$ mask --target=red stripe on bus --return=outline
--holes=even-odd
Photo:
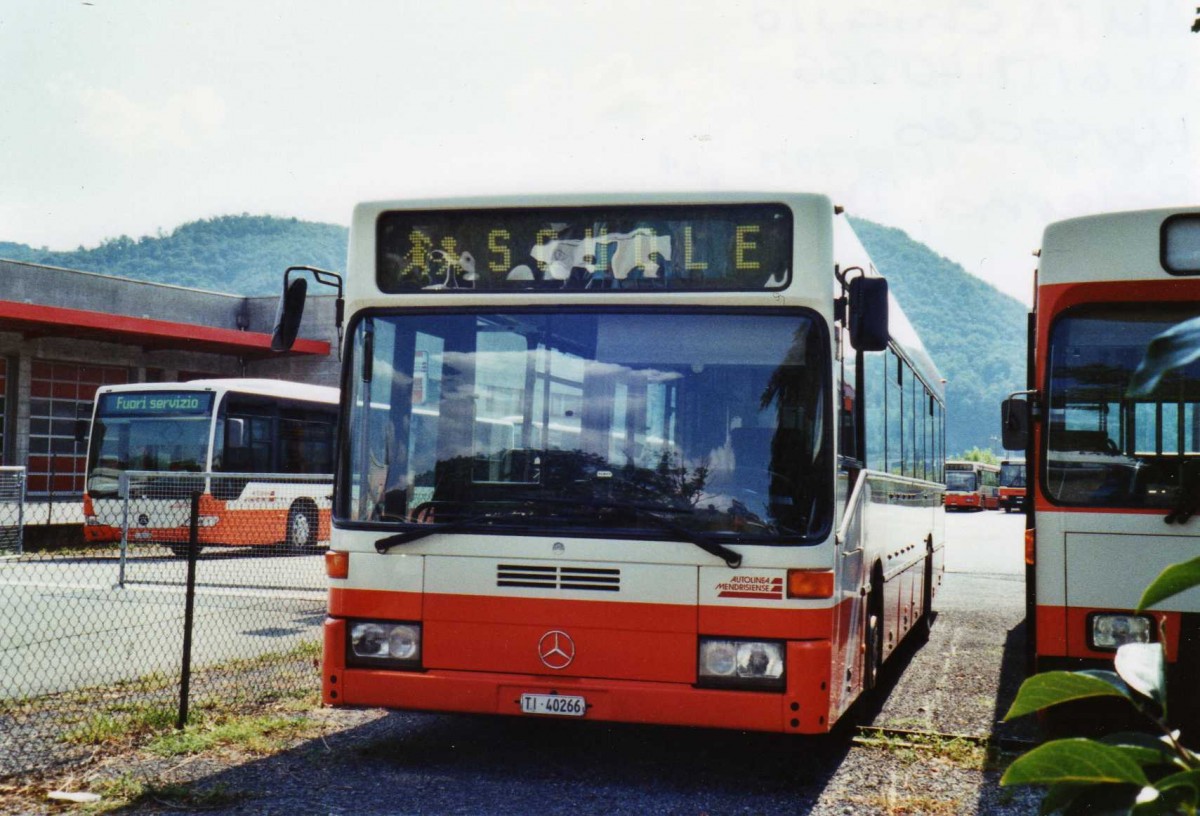
[[[1104,659],[1111,659],[1114,653],[1110,650],[1095,650],[1088,646],[1089,637],[1088,626],[1090,616],[1097,612],[1131,613],[1131,611],[1099,607],[1071,607],[1038,605],[1037,609],[1036,648],[1038,657],[1062,657]],[[1157,620],[1158,636],[1162,639],[1168,661],[1174,662],[1177,658],[1179,641],[1180,613],[1175,612],[1162,612],[1154,611],[1147,613]]]

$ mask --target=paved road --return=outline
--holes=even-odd
[[[138,558],[128,562],[125,587],[118,586],[119,564],[115,558],[36,557],[0,561],[0,701],[128,680],[156,672],[169,677],[178,673],[181,659],[186,561],[165,557]],[[198,589],[195,610],[194,666],[205,666],[290,649],[304,640],[316,640],[325,605],[323,564],[320,555],[252,557],[218,552],[202,555],[197,566]]]
[[[199,781],[254,796],[221,812],[233,814],[315,812],[335,814],[435,813],[692,814],[792,813],[837,816],[848,814],[1025,814],[1037,812],[1035,792],[998,790],[996,771],[979,769],[980,753],[942,739],[932,748],[863,744],[849,727],[823,739],[597,723],[337,710],[327,715],[344,730],[288,753],[199,776]],[[937,602],[938,614],[930,641],[921,650],[908,650],[890,671],[882,698],[858,711],[860,720],[888,727],[973,735],[1031,736],[1028,727],[999,731],[997,721],[1019,683],[1023,609],[1023,518],[994,512],[950,516],[947,521],[949,571]]]

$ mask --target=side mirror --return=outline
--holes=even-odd
[[[1030,418],[1029,402],[1022,398],[1010,398],[1003,401],[1001,408],[1001,419],[1002,445],[1007,450],[1026,450],[1029,440]]]
[[[291,349],[295,341],[303,314],[307,288],[307,280],[301,276],[286,282],[277,309],[271,343],[272,350],[278,352],[287,351]]]
[[[74,438],[76,442],[81,444],[85,442],[87,438],[89,423],[87,419],[80,418],[75,420],[74,431]]]
[[[236,449],[245,447],[245,420],[241,418],[228,418],[226,421],[225,440],[225,445],[227,449]]]
[[[883,351],[887,349],[889,338],[889,328],[888,315],[889,310],[888,287],[886,279],[875,277],[858,277],[851,280],[848,285],[849,307],[849,328],[851,341],[855,349],[861,351]]]

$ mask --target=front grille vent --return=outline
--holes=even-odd
[[[499,564],[497,568],[497,587],[514,587],[614,592],[620,591],[620,570],[613,568],[592,568]]]

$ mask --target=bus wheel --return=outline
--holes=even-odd
[[[927,551],[924,569],[922,615],[915,623],[913,636],[918,644],[926,644],[930,638],[933,622],[933,612],[932,608],[933,592],[933,556],[931,551]]]
[[[298,550],[306,550],[315,548],[317,541],[317,519],[315,509],[298,502],[291,507],[288,517],[286,535],[286,545],[289,549]]]
[[[185,543],[186,544],[168,544],[167,546],[172,554],[172,557],[184,559],[188,558],[189,552],[189,545]],[[197,554],[199,554],[199,546],[197,549]]]
[[[882,651],[882,629],[883,625],[882,598],[880,590],[873,584],[868,600],[866,635],[866,651],[864,663],[863,688],[864,693],[870,691],[876,687],[883,660]]]

